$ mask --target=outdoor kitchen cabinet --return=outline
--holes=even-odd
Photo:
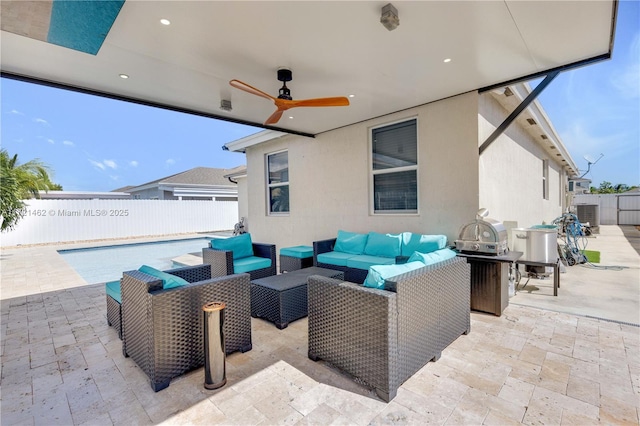
[[[521,252],[509,252],[501,256],[483,255],[479,255],[460,253],[458,255],[465,258],[471,267],[471,310],[489,313],[500,316],[508,305],[509,299],[508,289],[509,269],[510,265],[523,255]]]

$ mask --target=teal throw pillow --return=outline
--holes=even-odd
[[[167,289],[179,287],[189,284],[186,280],[176,276],[156,269],[147,265],[143,265],[137,270],[139,271],[157,278],[163,281],[163,289]]]
[[[395,258],[396,256],[400,256],[401,235],[383,234],[375,232],[370,232],[368,235],[367,242],[364,250],[364,254],[368,255]]]
[[[418,261],[422,262],[425,265],[430,265],[446,260],[456,257],[456,252],[447,248],[442,249],[438,250],[428,253],[414,252],[409,259],[409,262]]]
[[[362,234],[350,232],[339,230],[334,248],[334,251],[353,254],[363,254],[367,240],[367,234]]]
[[[211,248],[219,250],[229,251],[233,251],[233,259],[238,259],[253,256],[253,249],[251,237],[249,233],[245,233],[240,235],[224,239],[211,239]]]
[[[386,279],[424,267],[425,265],[419,261],[409,262],[404,264],[382,265],[370,266],[367,276],[363,285],[365,287],[371,288],[384,289]]]
[[[423,253],[428,253],[437,250],[445,248],[447,243],[447,237],[444,235],[423,235],[406,232],[402,234],[402,246],[401,251],[403,256],[409,256],[416,251]]]

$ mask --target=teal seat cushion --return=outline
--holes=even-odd
[[[406,232],[402,234],[401,256],[411,256],[416,251],[423,253],[428,253],[437,250],[445,248],[447,243],[447,237],[444,235],[423,235]]]
[[[157,278],[163,281],[163,289],[167,289],[180,287],[189,284],[186,280],[176,276],[156,269],[147,265],[143,265],[137,270],[139,271]]]
[[[456,252],[450,249],[446,248],[438,250],[428,253],[414,252],[409,259],[408,262],[419,261],[426,265],[430,265],[446,260],[456,257]]]
[[[334,251],[353,254],[363,254],[367,241],[368,234],[362,234],[350,232],[339,230],[334,248]]]
[[[120,280],[116,280],[118,281],[113,281],[105,283],[105,288],[106,294],[121,304],[122,303],[121,298],[121,293]]]
[[[251,237],[249,233],[245,233],[238,236],[222,239],[211,239],[211,248],[219,250],[233,251],[233,260],[253,256],[253,249]]]
[[[324,253],[318,255],[317,258],[318,263],[329,264],[339,266],[347,266],[347,260],[355,255],[352,254],[334,251],[330,252]]]
[[[395,257],[393,258],[377,256],[363,255],[356,255],[347,259],[346,266],[352,268],[367,270],[374,265],[386,265],[395,263]]]
[[[243,273],[265,268],[271,267],[271,258],[266,258],[254,256],[244,257],[240,259],[236,259],[233,261],[234,269],[234,273]]]
[[[364,287],[383,289],[385,288],[385,281],[390,278],[421,268],[425,266],[421,261],[414,261],[403,264],[383,265],[375,265],[370,267],[366,278],[363,284]]]
[[[280,251],[280,255],[286,256],[303,259],[306,258],[313,257],[313,247],[301,245],[302,246],[298,246],[283,248]]]
[[[394,258],[401,255],[401,247],[402,235],[383,234],[375,232],[370,232],[367,238],[367,242],[363,254],[368,255]]]

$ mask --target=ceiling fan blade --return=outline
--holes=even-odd
[[[300,100],[293,100],[289,102],[291,103],[290,107],[323,107],[346,106],[350,105],[348,98],[344,97],[329,97],[327,98],[320,98]]]
[[[270,100],[274,100],[277,99],[268,94],[250,85],[238,80],[234,79],[228,83],[233,87],[255,95],[263,97]]]
[[[265,122],[264,124],[266,125],[273,124],[277,123],[280,119],[284,111],[285,110],[279,109],[277,109]]]

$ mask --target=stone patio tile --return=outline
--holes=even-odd
[[[339,423],[344,422],[344,419],[340,413],[326,404],[320,404],[315,408],[308,414],[307,414],[299,421],[294,424],[298,425],[329,425],[335,422]],[[375,425],[375,421],[370,424]]]
[[[359,395],[340,389],[334,389],[334,392],[329,393],[325,401],[325,404],[341,413],[344,418],[349,424],[356,425],[368,425],[371,420],[386,407],[386,403],[376,398]]]
[[[221,424],[225,423],[225,416],[209,399],[205,399],[193,405],[192,405],[163,422],[164,424],[173,425],[206,425]]]
[[[508,376],[505,381],[503,386],[498,395],[498,397],[511,402],[517,405],[527,407],[535,389],[535,385]]]
[[[411,425],[409,424],[423,425],[431,423],[429,417],[419,413],[409,410],[393,401],[391,401],[370,423],[371,426],[384,425]],[[327,424],[322,422],[316,422],[314,423],[306,423],[309,424]],[[334,409],[332,413],[338,414]]]
[[[317,385],[290,401],[290,405],[304,416],[308,415],[315,410],[321,405],[331,396],[332,388],[319,382]],[[328,405],[327,408],[331,408]]]
[[[638,416],[638,412],[637,407],[630,405],[611,397],[605,396],[601,396],[601,404],[599,412],[599,416],[601,421],[606,424],[639,424],[640,420]]]
[[[596,419],[589,417],[581,415],[581,414],[566,410],[563,410],[562,417],[560,425],[563,426],[577,426],[575,425],[583,426],[598,425],[602,424],[599,418]]]
[[[583,401],[595,406],[600,406],[600,386],[597,382],[578,376],[572,376],[569,380],[566,394],[570,397]]]
[[[134,398],[126,401],[125,403],[114,406],[110,406],[109,412],[109,416],[113,424],[125,426],[134,425],[149,425],[153,424],[145,410],[138,400]]]

